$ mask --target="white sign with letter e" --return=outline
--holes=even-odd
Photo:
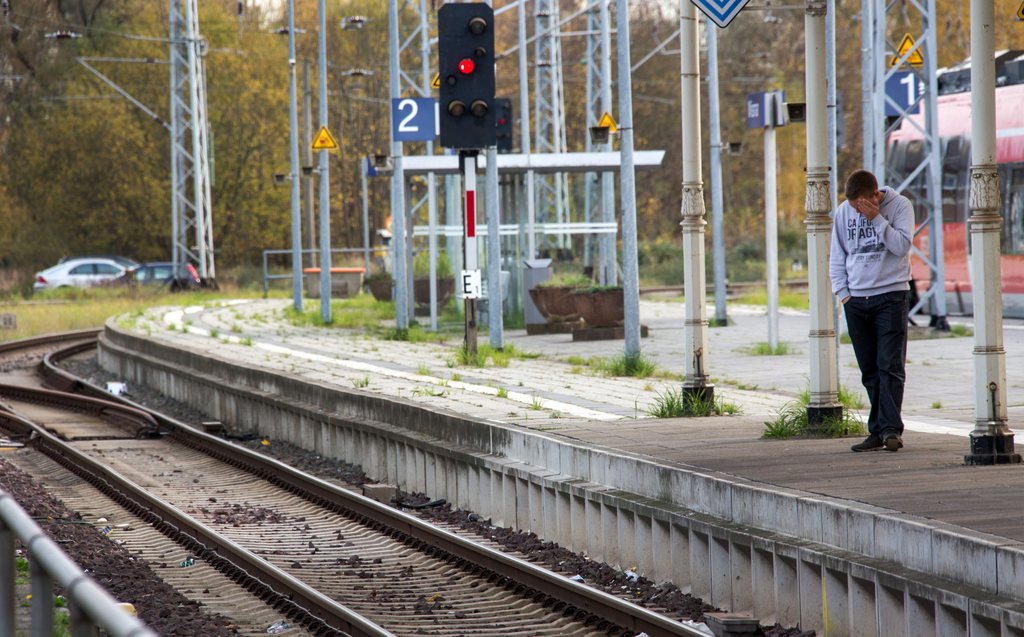
[[[481,297],[482,293],[482,283],[481,270],[477,269],[475,270],[463,270],[461,273],[461,285],[459,295],[465,299],[477,299]]]

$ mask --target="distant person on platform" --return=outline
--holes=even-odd
[[[835,211],[830,256],[830,275],[833,292],[843,305],[848,330],[870,403],[868,422],[869,435],[864,441],[852,446],[854,452],[879,450],[896,451],[903,447],[902,436],[904,428],[901,416],[905,379],[909,284],[911,273],[909,257],[914,223],[914,212],[910,200],[889,188],[880,188],[875,176],[867,170],[856,170],[848,177],[845,187],[846,200]]]

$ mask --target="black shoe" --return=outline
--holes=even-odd
[[[856,444],[851,447],[852,451],[857,452],[872,451],[881,449],[884,447],[883,442],[880,437],[875,434],[871,434],[860,443]]]
[[[903,445],[901,438],[898,434],[890,434],[885,437],[883,444],[886,450],[892,452],[898,451]]]

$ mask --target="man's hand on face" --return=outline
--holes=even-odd
[[[852,204],[856,211],[871,221],[879,214],[880,208],[876,196],[868,196],[864,197],[861,197],[852,201]]]

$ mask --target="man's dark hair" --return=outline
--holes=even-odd
[[[876,177],[869,171],[863,169],[859,169],[850,174],[845,185],[845,196],[848,201],[852,201],[856,199],[872,195],[878,190],[878,183]]]

